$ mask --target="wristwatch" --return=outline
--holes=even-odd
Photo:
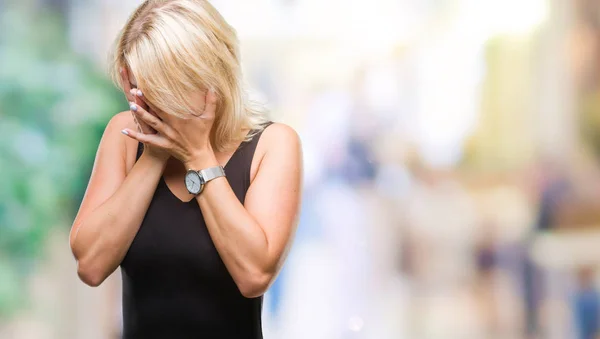
[[[217,166],[197,171],[189,169],[185,176],[185,185],[187,189],[190,194],[196,195],[200,194],[203,190],[206,183],[217,178],[225,176],[225,172],[223,166]]]

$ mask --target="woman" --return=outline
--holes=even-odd
[[[203,0],[150,0],[144,2],[132,15],[122,31],[117,43],[113,71],[130,102],[130,111],[119,113],[110,120],[101,140],[88,188],[71,231],[70,244],[78,265],[78,276],[89,286],[99,286],[118,266],[122,268],[124,331],[124,338],[261,338],[261,318],[262,296],[280,269],[294,233],[299,206],[301,183],[301,149],[298,136],[291,128],[281,124],[271,124],[245,102],[241,87],[240,68],[235,32],[209,3]]]

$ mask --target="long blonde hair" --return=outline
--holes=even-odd
[[[155,109],[181,117],[197,114],[189,102],[189,94],[213,88],[218,98],[218,108],[211,136],[213,147],[222,151],[242,141],[246,136],[252,137],[244,131],[259,131],[266,120],[262,110],[250,103],[243,88],[237,36],[235,31],[207,0],[146,0],[131,15],[118,37],[116,43],[110,72],[115,83],[122,88],[120,70],[125,68],[137,79],[137,87],[142,90],[146,99]]]

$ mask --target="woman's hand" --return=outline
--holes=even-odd
[[[156,134],[132,131],[127,129],[123,131],[130,137],[154,148],[162,150],[173,156],[182,162],[187,167],[192,164],[196,167],[214,165],[216,161],[210,142],[210,132],[214,121],[217,102],[217,98],[214,92],[209,90],[203,95],[204,99],[201,105],[201,114],[187,118],[179,118],[171,115],[161,114],[156,115],[149,113],[147,109],[137,104],[132,104],[132,109],[138,120],[146,124],[157,132]]]
[[[145,122],[139,119],[135,113],[139,106],[147,111],[150,111],[148,105],[143,99],[143,95],[142,91],[134,87],[131,82],[128,73],[126,69],[121,69],[121,73],[123,88],[126,97],[129,103],[131,112],[136,123],[139,132],[145,134],[152,135],[158,133],[155,129],[151,127]],[[166,162],[171,155],[167,152],[144,143],[144,153],[146,153],[152,157],[160,160]],[[128,131],[122,130],[123,134],[128,135]]]

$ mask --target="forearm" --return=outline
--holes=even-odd
[[[261,285],[276,273],[276,263],[270,262],[269,247],[267,238],[261,227],[240,202],[235,195],[228,182],[225,178],[218,178],[207,184],[203,192],[197,198],[210,234],[214,244],[229,272],[244,295],[244,290],[252,290],[252,285]]]
[[[96,285],[100,283],[118,267],[130,246],[137,232],[144,217],[164,168],[164,163],[153,158],[142,155],[133,167],[121,185],[110,198],[84,218],[77,227],[77,232],[72,243],[72,250],[78,262],[78,272],[83,281],[92,285]]]

